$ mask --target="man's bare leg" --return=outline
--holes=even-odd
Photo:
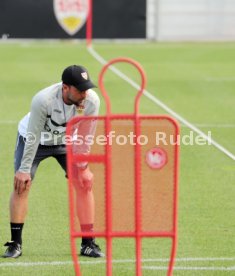
[[[29,189],[25,189],[19,195],[18,191],[14,190],[11,195],[10,200],[10,215],[11,237],[11,242],[8,242],[4,245],[8,247],[4,255],[2,255],[6,258],[16,258],[22,255],[22,232],[25,219],[27,214],[28,208],[28,201]]]
[[[78,218],[80,223],[81,231],[84,232],[93,232],[94,223],[95,215],[95,203],[93,191],[82,188],[79,185],[75,188],[76,192],[76,205]],[[101,251],[99,247],[95,242],[94,237],[82,237],[81,254],[85,256],[92,257],[104,257],[104,255]]]
[[[16,193],[18,192],[14,190],[11,195],[10,200],[10,221],[14,223],[24,223],[27,214],[28,208],[28,200],[29,190],[25,190],[20,194]]]

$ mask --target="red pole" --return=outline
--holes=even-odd
[[[178,192],[179,170],[179,146],[177,143],[175,146],[175,156],[174,161],[175,159],[174,170],[174,194],[173,213],[173,231],[174,235],[172,239],[172,247],[170,259],[168,272],[168,276],[172,276],[173,275],[173,271],[176,253],[177,248],[178,232],[177,221],[178,223],[178,196],[179,190]],[[176,133],[175,132],[176,141],[179,134],[180,134],[180,130],[179,126],[177,122],[171,118],[170,121],[172,121],[172,122],[175,127]]]
[[[106,144],[106,151],[105,155],[106,159],[105,162],[106,167],[105,171],[106,179],[106,255],[107,253],[106,274],[107,276],[111,276],[112,274],[112,222],[112,189],[111,185],[112,177],[111,179],[112,174],[111,155],[111,146],[108,141]],[[110,115],[108,112],[106,116],[105,127],[105,132],[107,138],[108,136],[111,131],[110,119]]]
[[[105,173],[106,179],[105,183],[106,193],[106,274],[107,276],[111,276],[112,274],[112,185],[112,175],[111,150],[111,146],[109,142],[108,136],[111,131],[111,122],[110,124],[111,117],[110,119],[111,113],[111,106],[110,99],[105,89],[103,81],[103,76],[109,65],[108,63],[107,66],[102,68],[102,70],[99,77],[99,86],[104,98],[106,106],[106,111],[105,130],[105,134],[107,138],[108,142],[106,143],[105,150]]]
[[[92,0],[88,0],[88,11],[86,27],[86,41],[87,47],[90,47],[92,43],[92,21],[93,17],[92,19],[93,9],[93,4]]]
[[[77,255],[76,244],[76,239],[73,234],[75,231],[74,218],[75,220],[75,213],[74,211],[75,207],[73,193],[73,182],[72,184],[69,180],[73,178],[72,177],[71,165],[68,164],[73,164],[72,151],[72,145],[67,145],[67,163],[68,179],[69,200],[70,220],[70,236],[71,248],[71,252],[73,260],[74,267],[76,276],[80,276],[81,275],[80,268]],[[71,128],[72,125],[70,124],[69,123],[66,132],[66,134],[69,135],[72,133]]]
[[[138,114],[134,114],[136,115],[135,120],[135,133],[136,137],[135,146],[135,218],[136,224],[135,222],[136,242],[136,274],[137,276],[141,276],[142,275],[141,264],[141,238],[140,234],[142,229],[141,216],[141,208],[142,210],[141,201],[141,149],[137,139],[140,135],[140,123],[139,119]]]

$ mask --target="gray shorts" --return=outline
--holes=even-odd
[[[35,175],[37,169],[40,162],[49,157],[52,157],[56,159],[65,172],[67,178],[66,165],[66,146],[64,145],[48,146],[43,145],[39,145],[38,149],[35,156],[31,169],[31,179],[33,179]],[[18,134],[17,139],[15,150],[14,166],[15,172],[19,169],[21,164],[21,160],[23,155],[25,144],[24,137]]]

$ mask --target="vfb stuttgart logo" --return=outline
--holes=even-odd
[[[146,154],[146,161],[150,168],[155,169],[160,169],[164,167],[166,165],[167,161],[167,155],[165,151],[163,149],[159,148],[151,148]]]
[[[72,36],[73,35],[79,31],[85,23],[87,18],[89,6],[88,5],[88,1],[86,0],[54,0],[53,4],[54,8],[54,12],[57,20],[60,25],[68,34]]]

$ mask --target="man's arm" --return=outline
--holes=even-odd
[[[78,134],[77,138],[82,138],[83,142],[82,144],[75,145],[74,150],[75,154],[82,154],[86,155],[90,153],[91,146],[89,142],[93,142],[91,141],[91,137],[94,137],[96,129],[97,124],[97,120],[93,119],[90,119],[89,116],[97,116],[99,112],[100,105],[100,101],[98,96],[93,90],[92,96],[89,97],[87,106],[86,107],[84,114],[86,118],[83,120],[79,121],[78,126],[77,124],[77,129],[76,133]],[[80,167],[86,167],[87,163],[83,161],[83,163],[77,165]]]
[[[88,118],[90,116],[97,116],[99,112],[100,102],[99,98],[97,94],[93,94],[92,101],[90,101],[84,115],[89,116],[85,119],[80,121],[78,126],[77,133],[83,137],[83,144],[78,146],[75,146],[75,152],[78,154],[85,154],[83,155],[89,154],[91,146],[87,141],[86,137],[94,137],[96,129],[97,124],[97,120],[91,119]],[[81,188],[90,191],[92,187],[94,179],[93,174],[90,170],[87,162],[81,162],[77,164],[78,170],[78,182]]]
[[[31,183],[31,179],[30,172],[35,155],[40,141],[41,133],[44,127],[45,122],[47,115],[46,107],[46,103],[43,99],[39,93],[32,100],[30,116],[27,132],[24,151],[19,170],[15,174],[14,182],[15,190],[17,190],[19,194],[22,193],[23,190],[28,189]]]

